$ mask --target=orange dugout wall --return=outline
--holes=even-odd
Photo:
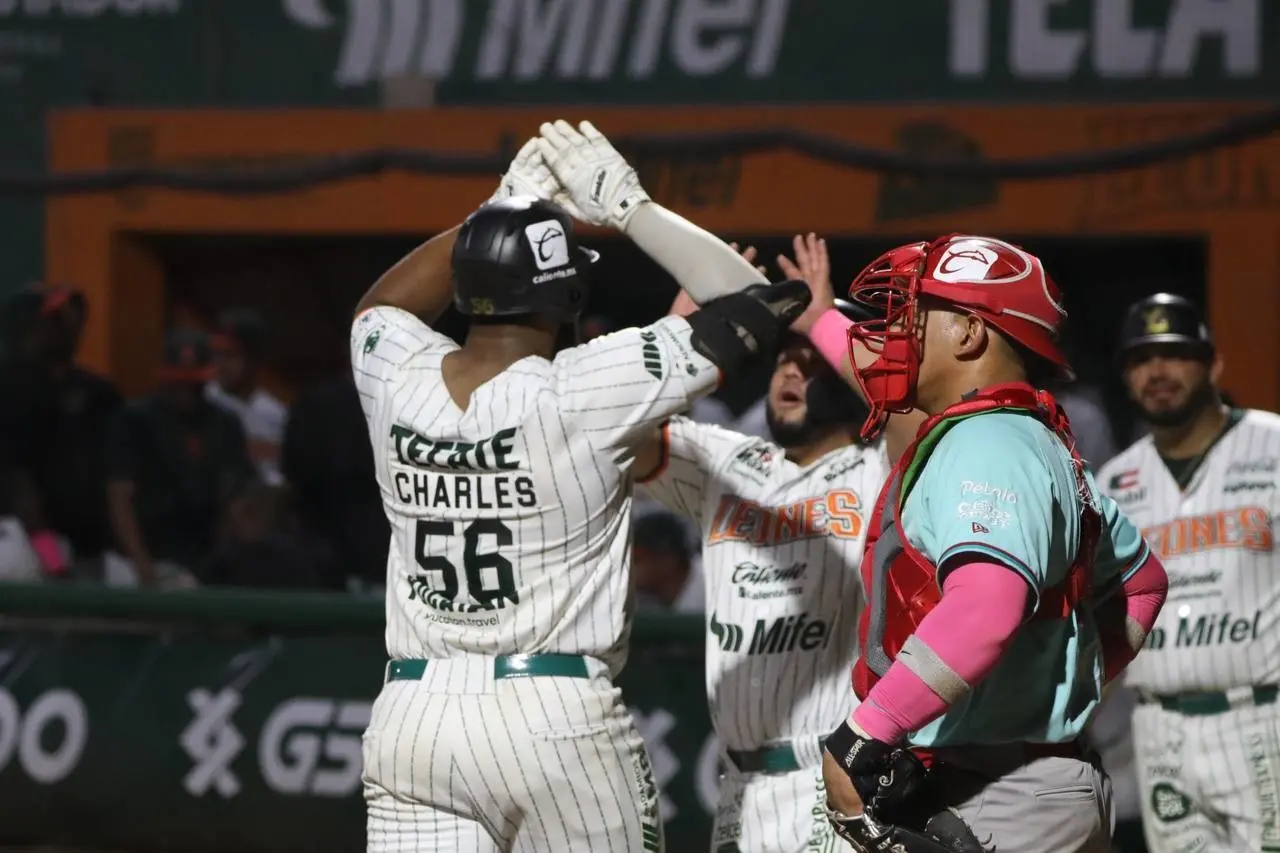
[[[929,237],[956,230],[1008,235],[1098,236],[1163,235],[1202,238],[1208,242],[1208,310],[1226,360],[1229,383],[1243,405],[1275,409],[1280,403],[1280,216],[1280,140],[1270,138],[1140,170],[1032,182],[912,181],[831,166],[785,152],[639,163],[647,187],[658,200],[718,234],[756,234],[816,231],[828,236]],[[1146,106],[969,107],[858,107],[624,108],[485,110],[447,108],[408,112],[351,110],[245,111],[72,110],[50,116],[49,166],[57,173],[145,165],[203,167],[273,165],[365,149],[395,147],[464,152],[491,151],[523,141],[549,116],[588,117],[610,135],[786,126],[921,156],[1025,158],[1122,146],[1185,134],[1258,106],[1183,104]],[[311,235],[431,234],[452,226],[492,192],[496,177],[386,173],[297,192],[238,196],[158,190],[55,196],[47,203],[46,268],[49,280],[77,283],[93,305],[82,356],[88,367],[111,374],[131,394],[145,389],[151,380],[165,320],[164,273],[146,238],[158,234]]]

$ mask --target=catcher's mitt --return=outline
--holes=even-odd
[[[914,752],[878,741],[846,722],[827,739],[826,748],[848,775],[864,804],[864,814],[854,817],[843,815],[827,807],[828,818],[837,833],[860,853],[988,853],[965,821],[955,811],[944,807],[928,771]]]
[[[991,853],[978,840],[966,822],[954,812],[947,809],[928,819],[920,829],[879,823],[867,808],[861,816],[848,817],[827,807],[827,815],[837,834],[860,853]]]

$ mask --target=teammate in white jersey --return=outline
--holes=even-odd
[[[383,276],[360,303],[351,339],[353,369],[373,442],[377,477],[392,530],[387,583],[387,646],[391,661],[363,743],[369,850],[375,851],[657,851],[663,847],[656,792],[642,742],[612,681],[624,663],[632,607],[629,572],[632,445],[772,345],[809,301],[804,284],[750,287],[759,275],[728,246],[647,200],[630,167],[609,147],[592,144],[590,169],[566,189],[552,178],[532,140],[519,154],[496,196],[459,227],[422,245]],[[585,306],[591,254],[579,248],[568,213],[526,191],[596,206],[642,246],[656,244],[659,264],[674,252],[700,263],[703,310],[555,352]],[[451,299],[473,324],[461,349],[429,326]]]
[[[1133,717],[1134,748],[1147,843],[1153,853],[1280,850],[1280,624],[1280,563],[1275,552],[1274,520],[1280,512],[1280,418],[1273,413],[1229,408],[1221,400],[1217,384],[1223,365],[1197,307],[1181,297],[1160,293],[1132,305],[1126,317],[1122,343],[1125,379],[1131,396],[1152,432],[1103,467],[1097,481],[1139,527],[1170,576],[1168,599],[1142,651],[1127,671],[1126,684],[1137,692],[1139,703]]]
[[[868,410],[804,337],[792,332],[783,342],[767,393],[767,416],[772,442],[680,417],[671,419],[637,455],[636,474],[650,468],[643,490],[699,527],[707,589],[707,689],[713,725],[726,752],[711,850],[777,853],[836,850],[842,845],[825,816],[821,740],[842,722],[853,699],[848,675],[853,663],[862,594],[858,568],[871,506],[888,472],[880,445],[862,446],[855,438]]]

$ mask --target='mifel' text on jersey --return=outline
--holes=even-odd
[[[504,510],[535,507],[539,501],[530,476],[504,473],[517,471],[523,466],[515,451],[518,428],[503,429],[477,442],[449,441],[432,441],[403,426],[391,425],[390,436],[397,460],[403,465],[426,470],[396,471],[393,475],[393,491],[400,504],[421,509]]]
[[[1154,555],[1162,561],[1169,578],[1169,595],[1144,648],[1125,673],[1128,685],[1159,694],[1228,689],[1280,681],[1280,569],[1276,549],[1275,520],[1280,511],[1280,416],[1251,410],[1211,448],[1185,490],[1180,489],[1148,437],[1127,449],[1099,471],[1098,483],[1142,531]]]
[[[669,462],[662,475],[648,486],[650,495],[698,523],[702,533],[703,570],[707,581],[707,689],[715,731],[730,749],[754,749],[781,739],[824,735],[840,724],[854,702],[848,675],[856,654],[856,629],[862,601],[859,565],[870,508],[886,474],[887,462],[878,448],[844,447],[803,468],[795,464],[774,444],[680,418],[669,425]]]

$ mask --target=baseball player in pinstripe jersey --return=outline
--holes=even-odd
[[[718,852],[789,853],[835,850],[838,841],[823,812],[820,739],[839,724],[853,699],[848,677],[862,597],[857,568],[870,506],[888,470],[879,445],[861,446],[854,437],[866,410],[801,335],[785,339],[768,390],[771,442],[678,417],[665,424],[648,451],[637,453],[637,472],[652,468],[644,484],[649,494],[699,527],[707,589],[707,689],[714,728],[727,753],[711,849]]]
[[[1280,417],[1272,413],[1224,406],[1216,386],[1223,365],[1197,307],[1181,297],[1158,293],[1131,306],[1126,318],[1121,345],[1126,386],[1152,432],[1103,467],[1098,482],[1138,525],[1169,572],[1169,599],[1140,654],[1126,672],[1126,684],[1139,695],[1133,718],[1134,751],[1147,843],[1153,853],[1280,850],[1280,624],[1280,563],[1277,559],[1274,520],[1280,512]]]
[[[857,440],[857,428],[867,415],[866,406],[800,334],[785,337],[766,395],[766,413],[772,442],[679,417],[671,419],[637,455],[636,472],[651,468],[642,490],[699,527],[707,589],[707,689],[712,721],[725,754],[711,848],[714,853],[794,853],[835,850],[841,843],[825,818],[820,739],[840,724],[853,700],[848,677],[856,649],[856,626],[863,598],[858,571],[870,506],[888,471],[882,442],[865,446]],[[791,269],[792,277],[827,276],[826,269]],[[695,306],[682,292],[671,312],[679,314]],[[743,254],[754,261],[753,248]]]
[[[373,440],[376,471],[392,533],[387,582],[387,671],[363,744],[370,851],[656,851],[663,848],[655,787],[642,742],[612,681],[624,664],[632,606],[629,571],[632,446],[661,423],[771,347],[810,299],[802,282],[757,287],[758,275],[733,249],[648,200],[630,167],[606,141],[575,134],[530,140],[517,157],[494,198],[457,228],[426,242],[380,278],[359,304],[350,340],[353,371]],[[561,199],[578,218],[619,227],[662,264],[697,262],[699,311],[557,351],[585,305],[593,254],[578,247],[568,212],[538,196]],[[429,327],[450,301],[473,321],[462,348]],[[552,177],[544,145],[567,180]]]

